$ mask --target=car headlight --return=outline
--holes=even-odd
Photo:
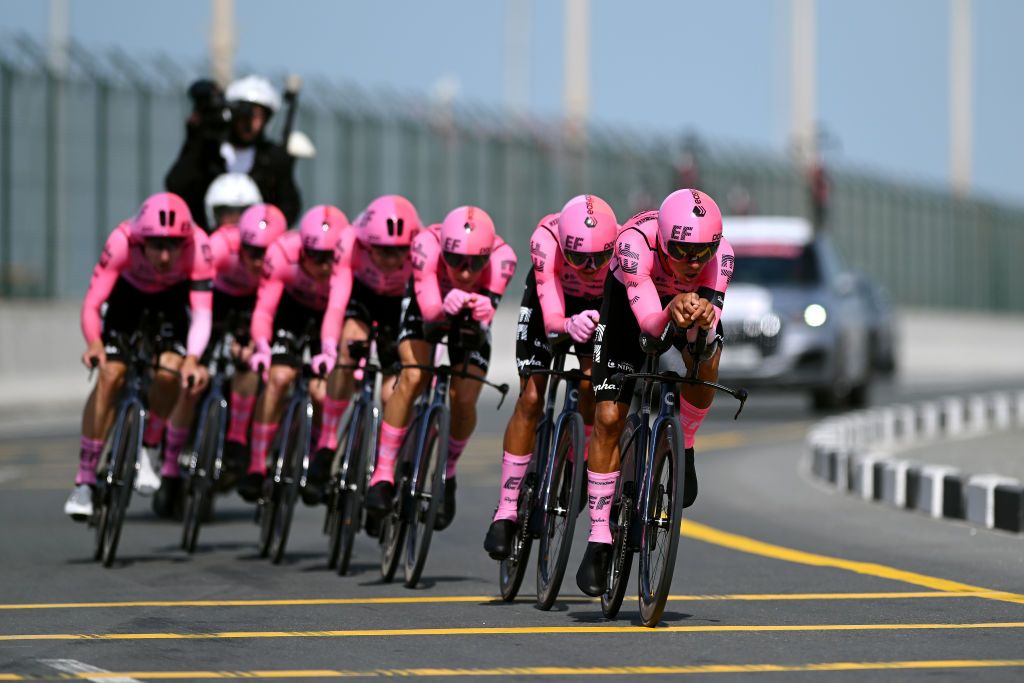
[[[804,322],[811,327],[819,327],[825,324],[827,317],[827,311],[821,304],[810,304],[805,309],[803,315]]]

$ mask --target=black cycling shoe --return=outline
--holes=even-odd
[[[491,523],[484,541],[484,548],[491,558],[498,561],[506,560],[511,554],[513,541],[518,528],[517,522],[510,520],[496,520]]]
[[[372,538],[378,538],[380,534],[380,530],[382,522],[381,517],[370,514],[367,513],[365,521],[365,530],[368,536]]]
[[[584,594],[594,597],[602,595],[607,589],[607,578],[609,565],[612,553],[612,545],[606,543],[588,542],[584,557],[577,572],[576,579],[577,585]]]
[[[264,474],[257,472],[249,472],[240,481],[237,488],[239,495],[247,502],[254,503],[258,501],[261,495],[264,484],[266,478]]]
[[[694,448],[686,448],[684,452],[684,487],[683,508],[691,506],[696,500],[698,493],[698,483],[695,468]]]
[[[234,488],[245,474],[249,460],[248,446],[234,441],[226,441],[223,448],[223,456],[221,473],[217,485],[218,490],[223,492]]]
[[[157,516],[163,518],[179,518],[182,513],[182,481],[180,477],[169,477],[162,475],[160,488],[155,493],[152,503],[152,509]]]
[[[316,451],[309,468],[306,483],[302,490],[302,501],[309,506],[315,506],[322,502],[325,496],[325,487],[330,475],[330,469],[334,459],[335,451],[329,448],[321,448]]]
[[[445,486],[444,499],[441,506],[436,515],[434,527],[435,530],[442,530],[448,527],[454,519],[456,508],[455,498],[456,486],[456,481],[454,477],[446,482]]]
[[[385,481],[380,481],[369,488],[367,491],[364,504],[367,510],[372,514],[382,515],[391,511],[395,494],[395,488],[392,483]]]

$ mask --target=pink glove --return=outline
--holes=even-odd
[[[263,380],[267,381],[268,371],[271,364],[271,348],[268,341],[258,338],[255,342],[255,350],[252,354],[249,360],[249,366],[253,371],[258,373],[262,372]]]
[[[482,294],[478,294],[474,296],[471,306],[472,314],[473,319],[479,322],[488,323],[493,319],[495,313],[495,309],[488,296]]]
[[[325,368],[323,375],[330,374],[336,364],[337,358],[337,342],[330,340],[324,340],[322,344],[322,352],[314,356],[311,360],[311,366],[314,372],[320,373],[322,364]]]
[[[450,316],[457,315],[465,305],[467,301],[472,295],[460,289],[452,289],[445,297],[443,303],[443,309],[446,314]]]
[[[596,329],[599,318],[599,313],[594,310],[587,310],[574,315],[567,319],[565,323],[565,330],[575,343],[585,343],[590,339]]]

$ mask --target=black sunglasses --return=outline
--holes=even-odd
[[[407,246],[396,246],[374,245],[371,248],[381,256],[386,257],[404,258],[408,253],[411,247]]]
[[[167,250],[168,251],[176,251],[182,248],[185,242],[184,238],[168,237],[150,237],[145,240],[146,247],[159,251]]]
[[[677,261],[682,261],[695,262],[701,264],[705,263],[711,260],[717,252],[719,242],[701,243],[687,243],[675,241],[669,241],[667,247],[667,252],[670,259]]]
[[[489,261],[489,255],[484,254],[480,255],[465,255],[442,251],[442,255],[445,262],[449,267],[456,271],[465,270],[472,272],[477,272],[482,271]]]
[[[304,252],[307,258],[314,262],[317,265],[325,265],[331,263],[334,258],[334,250],[317,250],[304,248]]]
[[[565,259],[573,268],[579,269],[583,269],[587,268],[595,270],[601,269],[610,262],[613,254],[613,247],[605,250],[597,252],[587,252],[575,251],[566,249],[563,252]]]
[[[241,244],[241,251],[247,255],[250,258],[254,260],[264,258],[266,251],[266,247],[254,246],[255,245]]]

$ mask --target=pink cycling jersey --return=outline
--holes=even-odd
[[[558,239],[558,212],[544,216],[531,236],[530,249],[538,296],[547,333],[562,334],[565,329],[565,296],[569,296],[594,301],[595,310],[600,308],[600,302],[609,268],[605,267],[590,276],[568,265],[564,259]],[[612,248],[610,242],[606,248]]]
[[[86,342],[90,344],[101,339],[102,329],[101,305],[108,299],[118,279],[122,278],[133,287],[145,293],[157,293],[184,282],[191,282],[192,286],[189,296],[191,318],[187,341],[187,354],[198,357],[202,354],[208,342],[212,323],[212,294],[209,286],[213,275],[212,255],[207,235],[200,230],[193,230],[168,272],[160,272],[152,267],[143,252],[143,243],[131,238],[131,221],[124,221],[108,237],[98,264],[94,270],[81,310],[81,326]]]
[[[235,225],[222,225],[209,238],[215,274],[213,286],[217,290],[232,296],[250,296],[256,293],[259,283],[259,277],[252,274],[242,261],[240,254],[241,240],[239,227]]]
[[[407,258],[402,268],[392,272],[385,272],[373,263],[369,246],[363,244],[356,239],[354,230],[346,229],[341,236],[337,248],[340,254],[340,258],[332,274],[330,286],[330,295],[321,333],[323,339],[340,339],[341,328],[351,295],[354,279],[380,296],[396,297],[404,295],[412,270],[412,262]]]
[[[273,323],[282,294],[286,292],[300,304],[316,311],[326,311],[330,290],[330,279],[319,282],[301,268],[302,239],[298,231],[290,231],[280,237],[268,247],[264,261],[263,273],[258,290],[251,326],[253,340],[269,342],[273,335]],[[338,265],[335,257],[335,270]]]
[[[412,264],[416,297],[424,322],[436,322],[444,317],[442,303],[445,295],[454,288],[443,260],[440,239],[440,224],[435,224],[419,233],[412,243]],[[517,258],[511,247],[500,236],[495,236],[488,263],[480,273],[471,292],[502,296],[515,272]]]
[[[692,281],[681,280],[664,267],[657,247],[658,211],[650,210],[636,214],[625,223],[617,239],[612,265],[613,276],[626,287],[630,297],[630,306],[643,332],[654,335],[661,335],[670,319],[669,313],[661,307],[661,297],[688,292],[698,292],[715,306],[715,319],[711,329],[714,330],[721,315],[725,292],[732,277],[735,259],[733,249],[726,239],[722,239],[715,257],[706,263],[699,275]]]

